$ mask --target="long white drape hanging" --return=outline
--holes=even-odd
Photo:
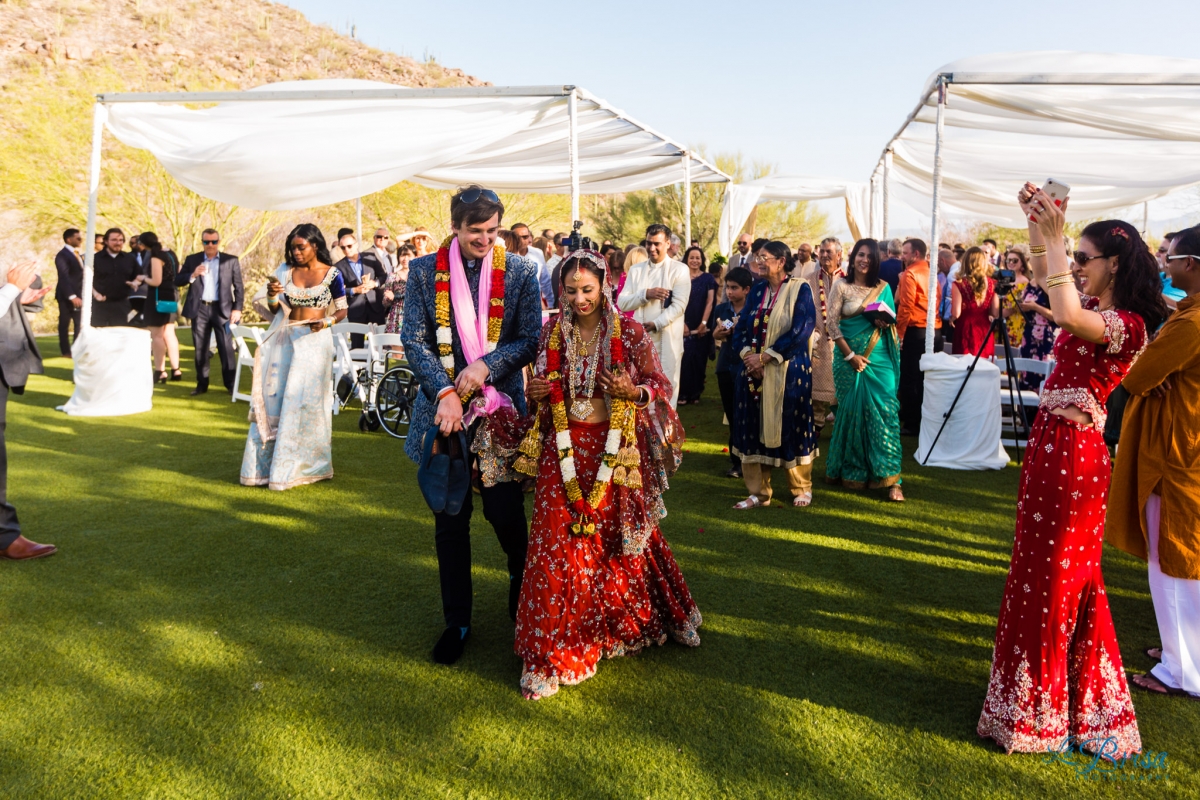
[[[845,198],[847,224],[854,236],[860,236],[868,220],[870,190],[867,184],[842,180],[802,176],[778,175],[738,184],[730,184],[726,187],[718,236],[718,243],[721,253],[727,255],[731,252],[734,241],[744,226],[756,204],[769,201],[796,202],[836,198]]]

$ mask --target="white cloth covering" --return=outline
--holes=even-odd
[[[359,198],[408,179],[433,188],[449,189],[475,182],[505,192],[570,193],[571,183],[568,138],[568,96],[502,96],[412,97],[381,99],[230,102],[202,109],[155,103],[113,103],[106,124],[115,137],[129,146],[150,151],[174,178],[202,196],[251,209],[276,210],[310,208]],[[578,157],[581,193],[613,193],[655,188],[684,180],[682,145],[650,131],[588,92],[577,88]],[[397,89],[393,84],[362,80],[334,79],[275,83],[257,88],[266,91]],[[725,182],[729,178],[695,154],[689,159],[692,183]],[[297,165],[303,163],[303,180],[296,180]],[[353,131],[353,146],[347,147],[347,131]]]
[[[1200,697],[1200,581],[1175,578],[1164,574],[1159,567],[1158,544],[1161,513],[1161,496],[1151,493],[1145,507],[1149,545],[1148,562],[1150,590],[1161,639],[1162,661],[1151,670],[1151,674],[1169,688],[1181,689]]]
[[[72,397],[58,409],[74,416],[119,416],[139,413],[152,410],[153,376],[151,368],[151,336],[148,330],[122,326],[118,327],[85,327],[72,346],[75,387]]]
[[[655,322],[656,330],[648,333],[659,355],[663,373],[670,379],[673,390],[671,404],[674,408],[677,402],[683,350],[684,312],[690,298],[691,284],[690,273],[686,265],[681,262],[668,258],[659,264],[643,261],[630,267],[625,285],[617,301],[620,311],[633,313],[633,319],[640,324]],[[662,301],[646,299],[646,290],[650,288],[665,288],[673,292],[670,305],[664,308]]]
[[[1000,443],[1001,431],[1000,369],[989,361],[980,360],[966,385],[926,466],[965,470],[1001,469],[1008,465],[1009,456]],[[944,415],[955,398],[973,358],[960,358],[944,353],[927,353],[921,357],[921,368],[924,372],[924,396],[919,444],[915,457],[918,462],[923,462],[943,421]]]
[[[1025,180],[1041,183],[1049,176],[1072,186],[1068,220],[1084,220],[1120,210],[1200,182],[1200,60],[1136,55],[1053,51],[994,54],[968,57],[943,66],[928,78],[916,114],[890,145],[893,152],[892,191],[922,213],[930,209],[936,126],[938,75],[952,73],[945,111],[941,201],[942,211],[1020,228],[1025,225],[1015,201],[1016,191]],[[1181,79],[1193,81],[1193,85],[1165,85]],[[1035,83],[1003,83],[1015,79],[1031,80]],[[1116,81],[1137,82],[1141,85],[1119,85]]]
[[[857,238],[860,232],[867,229],[870,197],[867,184],[827,178],[785,175],[777,175],[728,186],[723,199],[722,214],[718,230],[718,245],[721,253],[730,254],[736,240],[756,204],[775,201],[791,203],[833,198],[845,198],[847,225]]]

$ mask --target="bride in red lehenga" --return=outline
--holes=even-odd
[[[673,390],[641,325],[621,317],[612,301],[604,258],[589,249],[570,252],[562,268],[563,313],[543,327],[534,374],[528,385],[531,413],[515,470],[537,477],[533,522],[515,629],[515,652],[523,660],[522,693],[528,699],[540,699],[594,675],[599,658],[633,654],[648,644],[664,644],[668,635],[687,646],[698,646],[701,616],[658,524],[666,514],[662,496],[681,459],[682,427],[669,403]]]

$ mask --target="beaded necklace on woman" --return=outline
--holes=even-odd
[[[759,303],[752,321],[751,330],[751,351],[756,354],[761,354],[765,346],[765,339],[770,317],[776,303],[789,276],[785,275],[778,286],[772,293],[769,282]],[[750,384],[752,396],[757,399],[761,393],[761,380],[756,379],[747,372],[747,377]],[[768,306],[768,295],[770,299]]]

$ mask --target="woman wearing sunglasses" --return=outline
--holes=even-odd
[[[1133,225],[1117,220],[1096,222],[1083,229],[1072,269],[1061,247],[1067,201],[1060,207],[1043,191],[1027,183],[1017,198],[1029,224],[1033,280],[1046,289],[1054,321],[1064,329],[1055,346],[1056,366],[1042,389],[1039,412],[1030,433],[1017,510],[1014,546],[998,622],[990,679],[977,733],[994,740],[1008,752],[1041,752],[1056,749],[1069,740],[1116,758],[1141,751],[1141,740],[1124,673],[1100,567],[1110,467],[1107,447],[1102,437],[1106,401],[1147,343],[1147,330],[1155,330],[1166,316],[1154,258]]]

